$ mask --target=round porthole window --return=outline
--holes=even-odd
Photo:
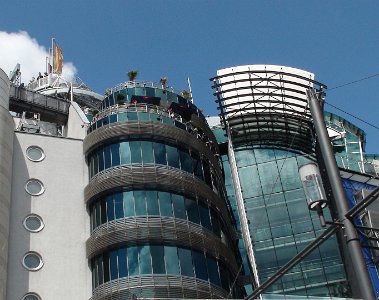
[[[41,231],[44,227],[44,224],[40,216],[33,214],[29,215],[24,219],[24,220],[23,224],[26,229],[31,232],[37,232]]]
[[[37,294],[33,293],[28,293],[21,299],[24,300],[41,300],[41,299]]]
[[[28,180],[25,186],[25,189],[30,195],[37,196],[41,195],[44,191],[44,187],[41,181],[40,181],[36,179],[32,179]]]
[[[45,157],[44,151],[39,147],[35,146],[29,146],[26,151],[26,155],[29,160],[37,162],[42,161]]]
[[[36,271],[42,268],[43,264],[42,258],[41,257],[38,253],[34,252],[29,252],[25,254],[22,261],[24,267],[29,270],[32,271]]]

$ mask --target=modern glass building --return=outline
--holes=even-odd
[[[145,82],[128,82],[112,88],[103,101],[99,112],[88,129],[88,134],[84,141],[84,150],[89,168],[89,183],[85,189],[85,200],[91,220],[91,233],[87,243],[87,254],[92,270],[93,299],[160,298],[224,298],[228,297],[237,298],[243,296],[238,277],[240,262],[236,253],[236,232],[225,200],[226,194],[221,170],[217,157],[219,152],[216,139],[207,124],[204,117],[193,103],[172,90]]]
[[[299,166],[316,161],[316,151],[312,121],[306,99],[305,90],[309,88],[322,89],[323,85],[315,81],[312,73],[293,68],[269,65],[250,65],[230,68],[217,71],[217,75],[213,80],[213,86],[221,114],[221,127],[225,130],[227,139],[221,149],[224,163],[230,171],[224,173],[233,180],[234,194],[228,196],[230,201],[236,200],[234,206],[238,212],[242,234],[255,285],[261,284],[319,235],[322,231],[317,213],[309,211],[304,191],[298,173]],[[322,297],[350,297],[351,293],[337,236],[330,238],[275,283],[266,293]],[[358,134],[352,150],[347,150],[352,155],[361,146]],[[328,114],[326,119],[332,122],[338,117]],[[332,219],[330,213],[325,210],[326,219]]]

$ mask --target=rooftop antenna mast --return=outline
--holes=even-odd
[[[190,99],[192,103],[194,103],[193,98],[191,86],[190,79],[191,78],[187,77],[188,87],[189,87]]]

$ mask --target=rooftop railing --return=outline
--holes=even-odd
[[[175,90],[173,87],[165,86],[164,88],[160,83],[148,81],[128,81],[126,82],[120,83],[115,86],[111,88],[106,90],[106,95],[116,92],[120,91],[126,88],[145,87],[160,89],[161,89],[177,94],[181,96],[182,91]]]
[[[10,91],[10,99],[16,102],[18,101],[39,106],[39,107],[43,107],[47,109],[53,110],[68,114],[70,103],[66,100],[52,97],[38,93],[30,91],[22,87],[11,86]]]

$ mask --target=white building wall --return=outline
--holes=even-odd
[[[6,293],[7,268],[8,252],[9,219],[10,208],[11,190],[12,160],[14,129],[13,121],[8,110],[9,104],[9,91],[10,83],[6,74],[0,68],[0,300],[4,300]]]
[[[11,219],[10,226],[8,276],[7,293],[7,300],[20,300],[28,292],[38,293],[42,300],[76,300],[89,299],[91,295],[91,274],[86,257],[85,242],[89,235],[89,219],[83,199],[83,190],[88,181],[88,175],[83,153],[82,140],[55,137],[17,132],[15,135],[13,163]],[[44,263],[43,267],[38,271],[29,271],[22,266],[22,257],[29,251],[34,251],[40,254]],[[32,213],[39,215],[42,219],[45,225],[41,232],[34,233],[28,232],[23,225],[23,221],[27,215]],[[45,191],[41,196],[31,196],[24,189],[26,181],[31,178],[39,179],[44,185]],[[44,152],[46,156],[41,162],[30,161],[25,154],[28,147],[34,145],[39,146]]]

